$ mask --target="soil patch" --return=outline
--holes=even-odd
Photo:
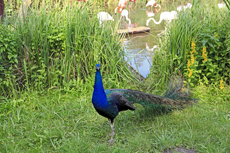
[[[169,149],[169,150],[162,153],[174,153],[176,152],[179,153],[198,153],[196,151],[192,149],[179,148],[175,148],[173,149]]]

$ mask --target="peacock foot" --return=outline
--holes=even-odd
[[[115,132],[113,130],[111,134],[110,132],[110,134],[112,138],[115,134]]]
[[[114,142],[113,138],[112,138],[109,140],[110,144]]]
[[[110,132],[111,137],[110,141],[109,139],[110,144],[115,141],[113,139],[113,138],[115,134],[115,132],[113,130],[111,134]]]

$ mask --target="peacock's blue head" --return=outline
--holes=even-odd
[[[96,64],[96,70],[99,71],[101,67],[100,68],[100,64]]]

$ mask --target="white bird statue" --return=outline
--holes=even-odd
[[[182,11],[183,8],[184,12],[187,8],[191,9],[192,5],[191,3],[187,3],[187,4],[183,6],[184,5],[179,5],[177,8],[178,13],[179,12]]]
[[[146,15],[149,17],[153,17],[155,15],[155,11],[146,11]]]
[[[149,48],[147,41],[146,44],[146,50],[149,51],[153,51],[158,48],[160,48],[156,45],[154,45],[153,48]]]
[[[160,20],[157,22],[154,18],[150,18],[146,21],[146,25],[149,26],[150,19],[151,20],[153,20],[155,24],[160,24],[163,20],[168,21],[169,24],[173,19],[177,19],[177,12],[176,11],[172,11],[170,12],[162,12],[160,16]]]
[[[127,18],[125,19],[129,21],[129,26],[131,23],[131,21],[128,17],[129,12],[125,9],[123,9],[121,13],[121,19],[123,17]]]
[[[155,11],[159,12],[161,8],[161,7],[158,3],[156,6],[156,1],[155,0],[151,0],[147,2],[149,3],[146,4],[146,7],[150,6],[151,8],[151,12],[152,10],[153,5],[155,8],[158,7],[159,7],[159,9]]]
[[[191,9],[192,5],[191,3],[187,3],[186,8],[187,10],[187,8]]]
[[[218,8],[221,9],[227,6],[226,5],[225,3],[224,3],[218,3]]]
[[[121,12],[126,6],[128,2],[128,0],[119,0],[118,7],[115,8],[115,15],[117,11],[117,9],[120,14]]]
[[[181,5],[178,5],[177,7],[177,11],[180,12],[182,11],[182,8],[185,8]]]
[[[97,19],[98,17],[100,25],[105,21],[109,21],[110,20],[114,21],[113,17],[108,13],[106,12],[100,12],[97,14]]]

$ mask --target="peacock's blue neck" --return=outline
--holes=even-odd
[[[104,91],[103,84],[101,74],[99,70],[96,71],[95,80],[95,86],[103,89]]]
[[[95,80],[94,89],[92,101],[95,107],[102,107],[100,108],[108,107],[107,97],[106,96],[103,85],[101,74],[99,70],[96,71]]]

